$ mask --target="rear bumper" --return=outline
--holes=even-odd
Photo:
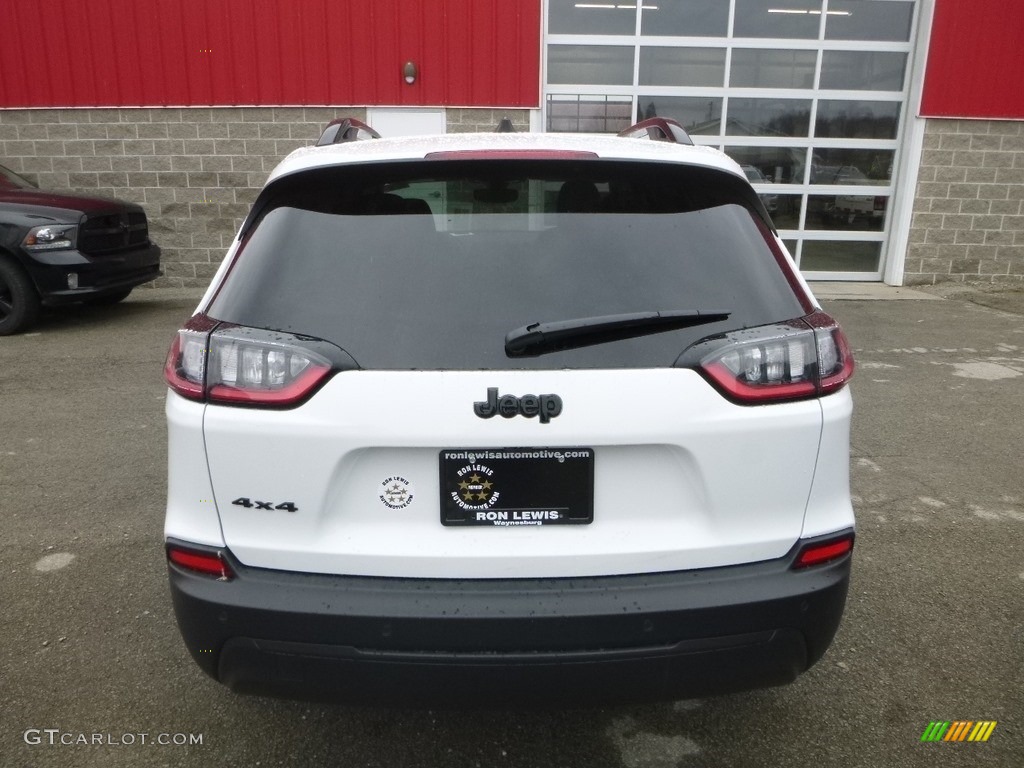
[[[238,692],[394,706],[476,706],[490,704],[585,704],[689,698],[789,683],[821,657],[836,634],[845,602],[852,556],[798,571],[790,570],[796,548],[786,558],[762,563],[697,571],[608,577],[525,580],[431,580],[303,575],[245,567],[226,554],[237,578],[222,582],[169,565],[170,585],[177,621],[191,655],[208,674]]]

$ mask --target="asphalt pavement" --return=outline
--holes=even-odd
[[[166,455],[161,368],[173,332],[190,315],[197,292],[141,289],[120,306],[50,312],[33,334],[0,339],[0,690],[0,766],[308,766],[600,768],[823,766],[1022,766],[1024,758],[1024,294],[944,290],[941,298],[904,290],[878,296],[825,289],[823,305],[843,323],[855,352],[852,476],[858,520],[854,575],[845,618],[835,643],[820,663],[790,686],[718,698],[634,707],[574,711],[442,712],[366,709],[236,696],[199,672],[179,639],[169,600],[161,541]],[[931,721],[997,721],[985,743],[923,743],[920,737]]]

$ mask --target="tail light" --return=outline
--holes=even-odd
[[[784,324],[744,330],[700,342],[685,353],[681,361],[685,365],[688,361],[728,398],[740,404],[758,404],[815,397],[839,390],[852,376],[854,365],[846,338],[834,320],[824,312],[816,312],[807,317]]]
[[[239,326],[217,326],[216,322],[199,314],[180,330],[171,345],[165,367],[165,380],[174,391],[187,398],[214,403],[268,407],[287,407],[297,405],[315,392],[336,369],[356,367],[339,349],[319,339]]]

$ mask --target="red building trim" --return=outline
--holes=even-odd
[[[1021,43],[1021,34],[1024,29],[1024,4],[1019,0],[936,0],[920,114],[925,117],[1013,119],[1024,119],[1024,47]]]
[[[47,0],[4,0],[0,5],[0,28],[5,32],[0,51],[0,107],[312,105],[489,106],[535,108],[539,106],[541,45],[540,0],[373,0],[367,3],[330,0],[146,0]],[[402,66],[410,60],[416,63],[419,78],[412,86],[403,82]]]

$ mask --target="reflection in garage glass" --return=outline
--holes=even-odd
[[[815,124],[815,136],[819,138],[845,138],[892,139],[896,138],[900,111],[900,102],[828,100],[819,100]]]
[[[645,119],[657,116],[676,119],[690,135],[717,135],[721,131],[722,98],[655,96],[641,95],[638,99],[638,119]]]
[[[725,152],[742,166],[747,165],[757,168],[769,183],[782,184],[802,184],[804,180],[804,171],[806,164],[806,149],[787,147],[753,147],[725,146]]]
[[[845,193],[834,195],[812,195],[808,197],[807,229],[879,231],[883,229],[888,202],[888,196],[870,194],[862,195]]]
[[[729,112],[726,130],[726,135],[735,136],[773,136],[804,137],[808,136],[811,108],[811,100],[782,99],[732,98],[729,102]]]
[[[776,0],[736,0],[734,36],[739,37],[811,39],[818,38],[822,4],[821,0],[785,0],[784,4]]]
[[[687,86],[720,86],[724,85],[726,52],[724,48],[685,48],[661,46],[644,46],[640,48],[639,73],[639,85]]]
[[[843,185],[870,185],[887,184],[891,178],[894,152],[890,150],[833,149],[820,147],[812,150],[811,184]]]
[[[897,91],[902,90],[907,54],[895,52],[835,51],[824,51],[822,57],[822,67],[820,85],[822,89],[886,91]]]
[[[882,243],[869,241],[826,241],[804,240],[802,250],[801,263],[803,270],[829,272],[873,272],[878,269]]]
[[[913,14],[913,2],[908,1],[850,0],[830,0],[825,32],[826,39],[835,40],[906,41],[910,39],[911,22]]]
[[[812,88],[817,55],[814,51],[759,49],[735,49],[733,53],[730,80],[730,85],[734,87],[769,88]]]

